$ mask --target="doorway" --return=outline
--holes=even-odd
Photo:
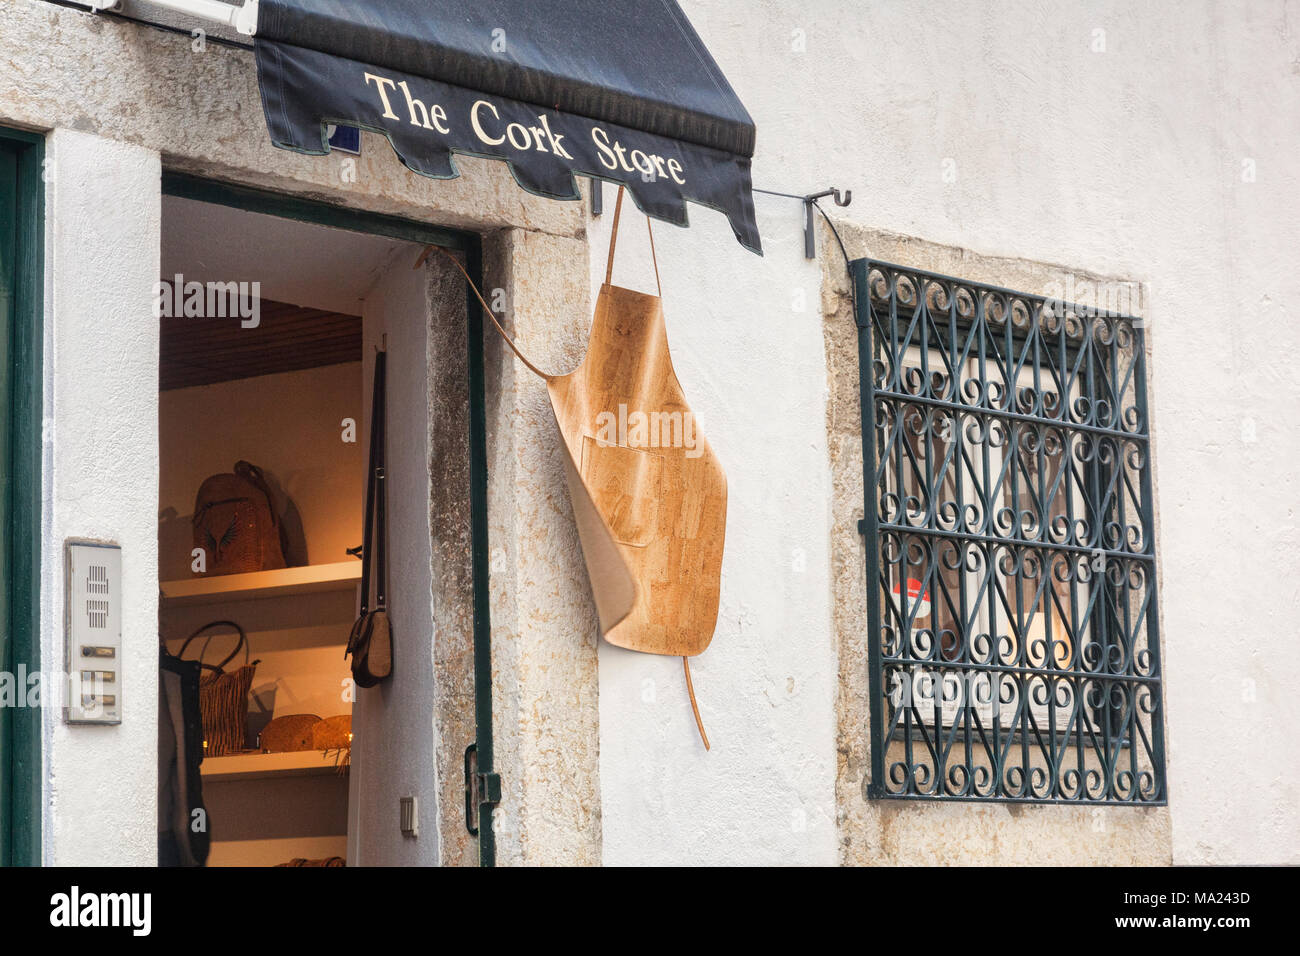
[[[444,595],[435,574],[441,547],[433,464],[439,452],[430,392],[461,381],[463,395],[442,397],[463,407],[466,468],[456,493],[472,530],[464,577],[472,579],[471,645],[475,717],[458,747],[454,782],[461,788],[459,751],[474,747],[479,775],[490,772],[492,752],[486,542],[486,485],[481,316],[468,295],[447,304],[414,263],[426,243],[459,250],[475,277],[480,269],[478,237],[423,224],[165,173],[160,298],[160,633],[172,653],[199,631],[184,656],[216,664],[235,651],[226,673],[250,666],[248,715],[238,751],[206,755],[201,773],[211,842],[209,865],[275,865],[298,861],[417,865],[437,863],[459,800],[449,805],[450,761],[435,739],[436,640],[447,638],[436,619]],[[352,687],[343,649],[356,611],[360,563],[351,551],[362,543],[371,387],[376,351],[387,344],[389,607],[395,623],[393,679],[367,691]],[[213,575],[197,567],[196,496],[207,477],[234,473],[240,460],[255,465],[279,524],[283,566]],[[462,352],[453,358],[466,375],[437,381],[439,323],[463,323]],[[493,865],[491,826],[479,829],[469,862]]]

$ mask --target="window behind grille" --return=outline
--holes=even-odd
[[[1143,804],[1166,802],[1144,343],[1141,320],[885,263],[859,259],[854,263],[862,385],[870,691],[873,797]]]

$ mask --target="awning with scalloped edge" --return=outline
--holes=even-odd
[[[261,0],[255,47],[263,107],[274,144],[313,155],[329,152],[326,128],[331,124],[355,126],[386,135],[404,165],[434,179],[458,176],[454,153],[505,160],[519,185],[530,192],[557,199],[578,199],[577,175],[622,183],[645,214],[685,226],[688,200],[722,211],[742,245],[761,254],[751,189],[751,162],[755,140],[754,123],[674,0],[366,0]]]

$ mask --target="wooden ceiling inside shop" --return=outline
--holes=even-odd
[[[362,359],[362,317],[261,300],[257,327],[243,328],[240,316],[225,318],[191,317],[161,317],[160,322],[161,349],[160,366],[160,390],[168,390],[357,361]]]

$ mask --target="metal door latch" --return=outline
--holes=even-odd
[[[494,806],[500,803],[502,790],[500,775],[495,773],[477,773],[477,747],[475,743],[466,748],[464,759],[465,787],[465,815],[467,831],[473,836],[477,837],[479,833],[479,810],[485,806]]]

